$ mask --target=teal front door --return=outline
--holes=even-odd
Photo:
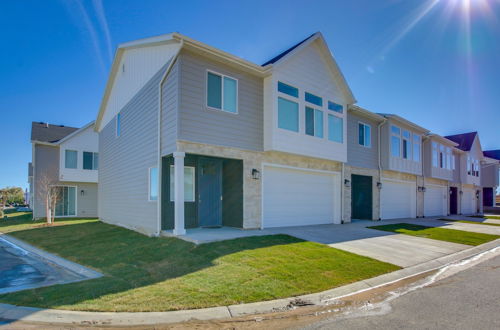
[[[198,189],[199,193],[198,200],[198,218],[200,227],[216,227],[222,225],[222,160],[207,158],[200,158],[198,166],[199,170],[198,181]]]
[[[351,204],[352,208],[352,212],[351,219],[372,219],[372,176],[352,175],[352,184],[351,182],[352,189]]]

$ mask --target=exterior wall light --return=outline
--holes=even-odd
[[[480,196],[480,192],[478,191],[476,191],[476,197],[478,200]]]
[[[425,194],[426,190],[426,187],[424,186],[420,187],[422,188],[422,192],[424,192]]]
[[[261,176],[260,173],[260,171],[254,168],[251,173],[252,174],[252,178],[256,180],[259,180]]]
[[[351,187],[351,181],[347,179],[344,180],[344,185],[347,187]]]
[[[376,185],[378,189],[382,189],[382,182],[377,182],[377,184]]]
[[[461,194],[459,195],[463,195],[463,191],[458,192]]]
[[[84,196],[85,193],[83,189],[80,191],[81,196]]]

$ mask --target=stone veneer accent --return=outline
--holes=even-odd
[[[377,184],[380,180],[379,171],[375,169],[362,168],[346,165],[344,169],[344,179],[347,179],[351,181],[351,187],[344,187],[344,197],[343,201],[344,205],[344,222],[351,222],[352,214],[352,174],[359,175],[372,176],[372,219],[376,220],[380,219],[380,191],[377,187]]]
[[[253,179],[251,173],[254,168],[263,173],[263,163],[270,163],[302,168],[333,171],[341,172],[341,162],[320,159],[272,151],[262,152],[251,151],[234,148],[183,141],[177,141],[177,150],[194,154],[226,158],[243,160],[243,172],[244,176],[243,185],[243,194],[244,198],[243,205],[243,228],[248,229],[261,228],[262,212],[262,180],[257,180]]]

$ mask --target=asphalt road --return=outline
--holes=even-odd
[[[421,289],[408,293],[388,302],[373,310],[358,311],[347,317],[326,319],[309,325],[303,329],[442,329],[500,329],[500,255]]]

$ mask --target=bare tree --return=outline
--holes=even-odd
[[[52,180],[49,176],[45,175],[41,175],[43,176],[39,179],[37,191],[40,199],[44,201],[46,210],[46,214],[47,224],[54,224],[56,205],[60,198],[60,189],[56,185],[56,181]]]

